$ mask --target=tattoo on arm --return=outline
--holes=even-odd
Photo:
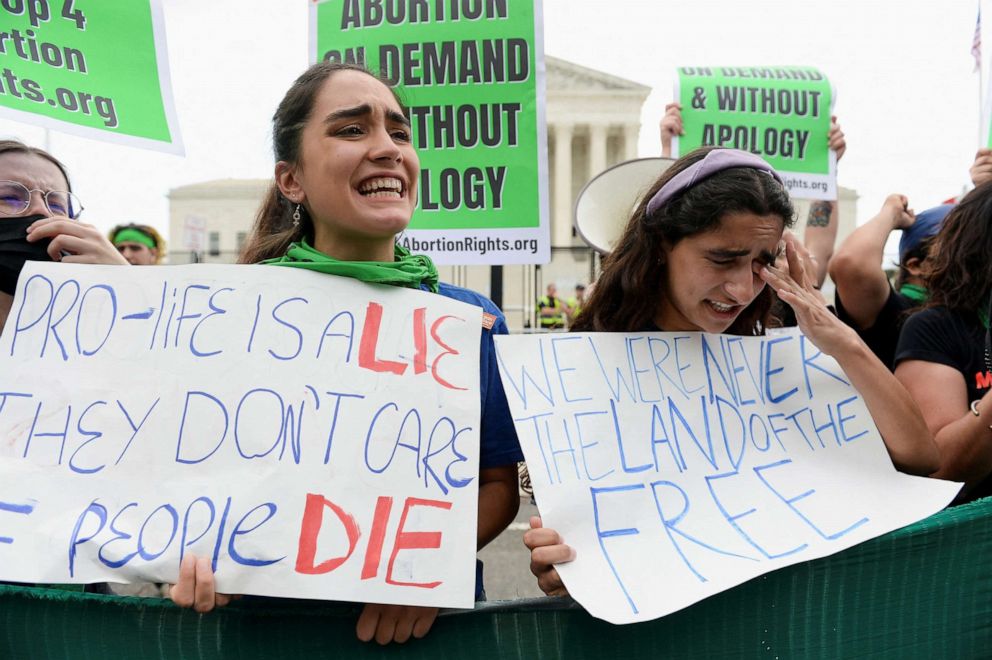
[[[833,207],[833,202],[823,200],[811,202],[807,220],[807,227],[827,227],[830,223],[830,219]]]

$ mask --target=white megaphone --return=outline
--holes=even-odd
[[[668,158],[654,157],[629,160],[608,168],[589,181],[580,192],[574,207],[574,225],[580,237],[592,248],[602,254],[608,254],[621,235],[633,211],[647,190],[675,160]]]

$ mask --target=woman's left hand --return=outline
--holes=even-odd
[[[835,359],[850,381],[851,386],[860,394],[897,469],[910,474],[927,475],[940,467],[940,455],[918,407],[906,389],[860,339],[855,331],[830,312],[812,282],[802,256],[803,248],[792,236],[786,236],[786,268],[767,266],[761,269],[761,276],[794,311],[801,331],[819,350]]]
[[[433,625],[439,610],[435,607],[394,605],[366,603],[356,625],[357,638],[365,643],[374,639],[380,646],[394,642],[402,644],[412,638],[423,638]]]
[[[825,353],[836,357],[837,353],[850,346],[852,341],[857,339],[856,333],[848,326],[839,320],[827,307],[823,297],[815,286],[812,278],[811,259],[807,250],[790,234],[784,237],[786,248],[786,264],[777,266],[765,266],[761,271],[761,278],[774,289],[779,298],[794,310],[800,330],[818,348]]]
[[[68,263],[128,265],[127,261],[101,232],[92,225],[81,223],[62,216],[55,216],[36,221],[28,227],[27,240],[33,242],[47,238],[51,240],[47,250],[52,260]]]

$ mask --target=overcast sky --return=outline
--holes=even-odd
[[[839,166],[839,183],[859,192],[858,221],[870,219],[889,192],[904,192],[918,211],[960,193],[978,142],[979,91],[970,50],[978,3],[970,0],[939,3],[914,0],[652,0],[544,0],[546,53],[651,86],[653,91],[643,109],[640,156],[658,154],[657,126],[665,103],[671,100],[674,68],[681,65],[814,65],[828,74],[837,89],[836,110],[848,139],[849,151]],[[146,222],[167,230],[169,188],[218,178],[267,178],[273,173],[268,119],[288,85],[307,65],[307,2],[303,0],[163,0],[173,89],[187,156],[181,157],[124,147],[50,131],[50,150],[68,165],[75,188],[87,208],[83,219],[104,228],[126,221]],[[44,130],[22,123],[0,120],[0,134],[44,146]]]

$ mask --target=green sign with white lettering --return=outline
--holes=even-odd
[[[160,0],[130,0],[126,2],[109,2],[105,0],[1,0],[0,13],[0,116],[108,141],[176,153],[183,152],[171,96]]]

